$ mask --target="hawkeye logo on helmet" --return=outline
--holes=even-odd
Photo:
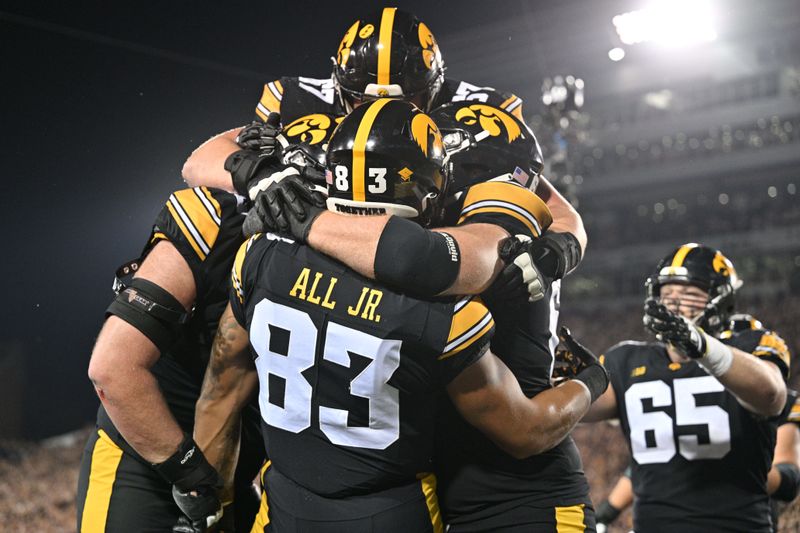
[[[356,21],[346,32],[338,48],[336,61],[341,67],[345,67],[350,55],[351,48],[355,39],[360,21]]]
[[[517,139],[521,134],[521,129],[518,123],[507,113],[494,107],[482,104],[474,104],[462,108],[457,111],[455,115],[455,119],[469,126],[477,124],[489,135],[493,137],[500,136],[504,129],[509,143]]]
[[[438,59],[440,53],[436,42],[430,30],[424,23],[420,22],[419,24],[418,31],[419,41],[422,48],[422,55],[425,66],[430,70],[432,67],[434,59]]]
[[[431,118],[427,115],[423,113],[418,113],[413,118],[411,124],[411,131],[414,139],[426,157],[433,151],[443,152],[443,141],[440,133],[437,127]]]
[[[322,114],[313,114],[298,118],[287,126],[284,131],[285,136],[289,139],[299,138],[298,141],[312,145],[317,144],[325,140],[329,137],[329,130],[333,122],[329,116]],[[337,122],[341,121],[340,117]]]
[[[736,273],[734,268],[731,262],[721,253],[717,252],[714,257],[712,264],[714,271],[724,276],[736,277]]]

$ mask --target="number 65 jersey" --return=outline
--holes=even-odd
[[[437,399],[448,382],[485,353],[495,324],[487,308],[477,299],[426,301],[395,293],[363,277],[338,262],[303,245],[269,234],[258,234],[243,244],[233,265],[231,303],[235,318],[247,329],[260,383],[259,400],[265,445],[273,467],[299,485],[319,495],[331,498],[354,496],[417,482],[417,474],[431,472]]]
[[[695,362],[672,363],[662,343],[624,342],[608,350],[603,363],[609,371],[617,402],[621,425],[632,454],[632,480],[636,498],[634,510],[634,529],[641,532],[680,531],[684,533],[743,532],[772,532],[766,482],[774,450],[778,420],[765,418],[746,410],[724,386]],[[782,340],[772,332],[752,330],[722,336],[723,342],[777,364],[788,375],[788,352]]]

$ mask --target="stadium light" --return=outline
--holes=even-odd
[[[609,59],[615,62],[622,60],[625,56],[625,52],[622,48],[616,47],[609,50],[608,55]]]
[[[653,0],[643,9],[624,13],[613,17],[612,21],[621,41],[628,45],[651,41],[664,45],[674,47],[711,41],[717,38],[712,7],[710,0]]]

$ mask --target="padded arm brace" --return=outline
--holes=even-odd
[[[376,280],[403,291],[424,297],[432,297],[451,287],[457,280],[460,268],[460,251],[456,242],[449,234],[426,230],[414,222],[393,215],[386,225],[379,239],[374,265]]]
[[[188,322],[191,317],[179,302],[168,292],[156,284],[142,278],[134,278],[129,286],[119,293],[106,311],[106,316],[114,315],[129,323],[149,338],[162,353],[169,348],[179,334],[180,326]]]

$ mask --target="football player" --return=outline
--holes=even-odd
[[[265,442],[272,462],[266,470],[262,511],[255,526],[264,531],[443,531],[436,498],[436,479],[432,474],[437,395],[445,388],[459,412],[512,456],[520,458],[549,449],[563,439],[605,384],[601,368],[593,363],[575,377],[584,384],[567,383],[528,399],[507,367],[486,349],[495,324],[483,301],[475,297],[423,300],[392,291],[302,244],[270,233],[254,235],[240,250],[232,274],[231,307],[225,311],[197,410],[196,435],[211,444],[205,451],[227,479],[235,447],[225,438],[238,410],[258,384]],[[332,177],[326,206],[364,215],[383,213],[430,224],[436,221],[448,179],[441,136],[429,117],[410,104],[384,99],[360,107],[341,122],[328,146],[328,164]],[[299,182],[289,178],[280,182],[282,194],[306,196],[307,219],[321,214],[323,203]],[[352,198],[362,167],[385,178],[382,187],[367,189],[363,199]],[[565,335],[568,346],[591,362],[591,355]],[[440,233],[448,243],[454,239],[447,233]],[[373,217],[356,217],[368,224]]]
[[[88,372],[101,401],[97,419],[97,429],[89,439],[82,459],[77,500],[78,532],[169,531],[183,515],[173,501],[171,487],[213,487],[219,478],[192,441],[194,410],[217,324],[227,298],[229,272],[236,251],[243,240],[240,227],[244,218],[241,198],[222,191],[200,187],[173,192],[157,217],[142,257],[123,268],[134,275],[127,286],[118,286],[118,294],[109,307],[92,354]],[[251,405],[244,416],[241,461],[235,494],[225,496],[236,501],[238,528],[245,529],[255,516],[259,500],[253,497],[252,482],[265,456],[259,435],[257,409]]]
[[[699,532],[734,531],[771,532],[767,482],[781,412],[788,398],[785,383],[790,361],[787,345],[775,332],[759,328],[724,333],[734,306],[734,296],[741,283],[730,260],[716,249],[691,242],[676,248],[660,262],[654,275],[647,280],[644,326],[656,335],[657,343],[624,342],[607,351],[603,361],[611,376],[612,384],[586,417],[587,422],[618,417],[632,454],[632,479],[636,500],[634,507],[634,530],[646,532],[672,531]]]

